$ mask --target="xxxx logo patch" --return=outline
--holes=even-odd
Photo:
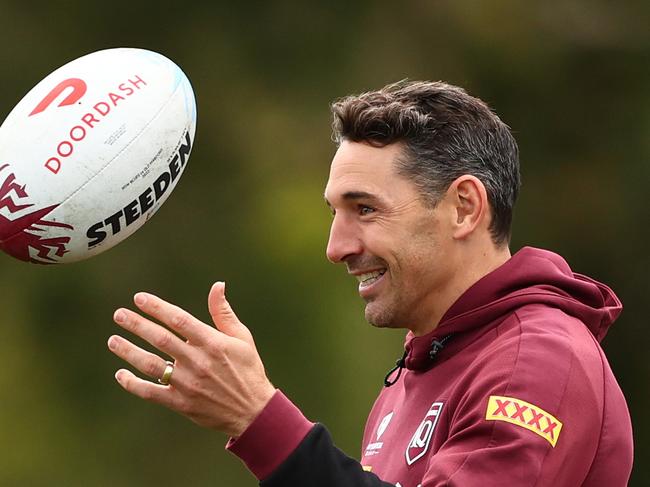
[[[490,396],[489,399],[486,414],[486,420],[507,422],[524,428],[535,433],[548,441],[554,448],[558,440],[563,425],[559,420],[539,407],[524,401],[512,397],[496,396]]]

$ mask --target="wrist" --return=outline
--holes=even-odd
[[[259,480],[267,478],[297,447],[314,425],[302,413],[280,390],[276,390],[271,400],[258,416],[238,438],[230,438],[226,448],[241,459]]]
[[[246,412],[240,416],[239,421],[233,426],[233,430],[227,433],[233,438],[238,438],[249,427],[267,406],[275,394],[277,390],[267,379],[265,384],[261,387],[258,392],[250,402],[250,406]]]

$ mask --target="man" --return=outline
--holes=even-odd
[[[367,420],[360,463],[337,451],[324,426],[311,423],[267,378],[249,330],[238,320],[225,298],[225,284],[216,283],[207,300],[217,330],[202,323],[184,311],[147,293],[135,295],[136,306],[185,339],[125,308],[115,312],[115,321],[176,360],[169,363],[117,336],[109,338],[109,349],[161,384],[143,381],[124,369],[115,378],[129,392],[179,411],[199,424],[231,435],[227,449],[240,456],[264,486],[547,486],[626,486],[632,463],[632,433],[627,405],[598,343],[622,308],[610,288],[573,272],[559,255],[528,247],[511,256],[508,246],[513,207],[520,185],[517,146],[507,126],[482,102],[456,87],[438,82],[399,82],[378,91],[346,98],[333,105],[335,136],[338,144],[324,196],[333,214],[327,257],[357,278],[367,320],[378,327],[408,328],[404,355],[390,374]]]

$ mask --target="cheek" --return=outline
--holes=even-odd
[[[367,227],[360,230],[360,239],[366,252],[371,255],[378,257],[389,263],[393,261],[393,256],[396,254],[395,249],[399,249],[400,245],[393,237],[390,231],[384,229],[379,226],[374,226],[371,228]]]
[[[361,228],[360,233],[366,252],[384,260],[389,266],[396,279],[408,281],[421,280],[420,274],[425,274],[429,272],[432,266],[437,264],[437,256],[440,252],[437,237],[436,225],[425,216],[420,219],[412,220],[401,225],[392,225],[387,221],[377,221],[372,224]]]
[[[441,274],[445,274],[445,270],[449,265],[444,254],[438,246],[434,238],[430,236],[413,237],[410,242],[406,243],[401,250],[399,257],[399,261],[400,277],[407,290],[415,288],[430,288],[432,284],[440,279]]]

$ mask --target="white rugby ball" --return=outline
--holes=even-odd
[[[94,52],[64,65],[37,84],[14,108],[0,127],[0,249],[20,260],[36,263],[69,263],[88,258],[112,247],[132,234],[154,214],[171,193],[185,169],[194,140],[196,125],[196,103],[190,83],[179,67],[162,55],[142,49],[119,48]]]

